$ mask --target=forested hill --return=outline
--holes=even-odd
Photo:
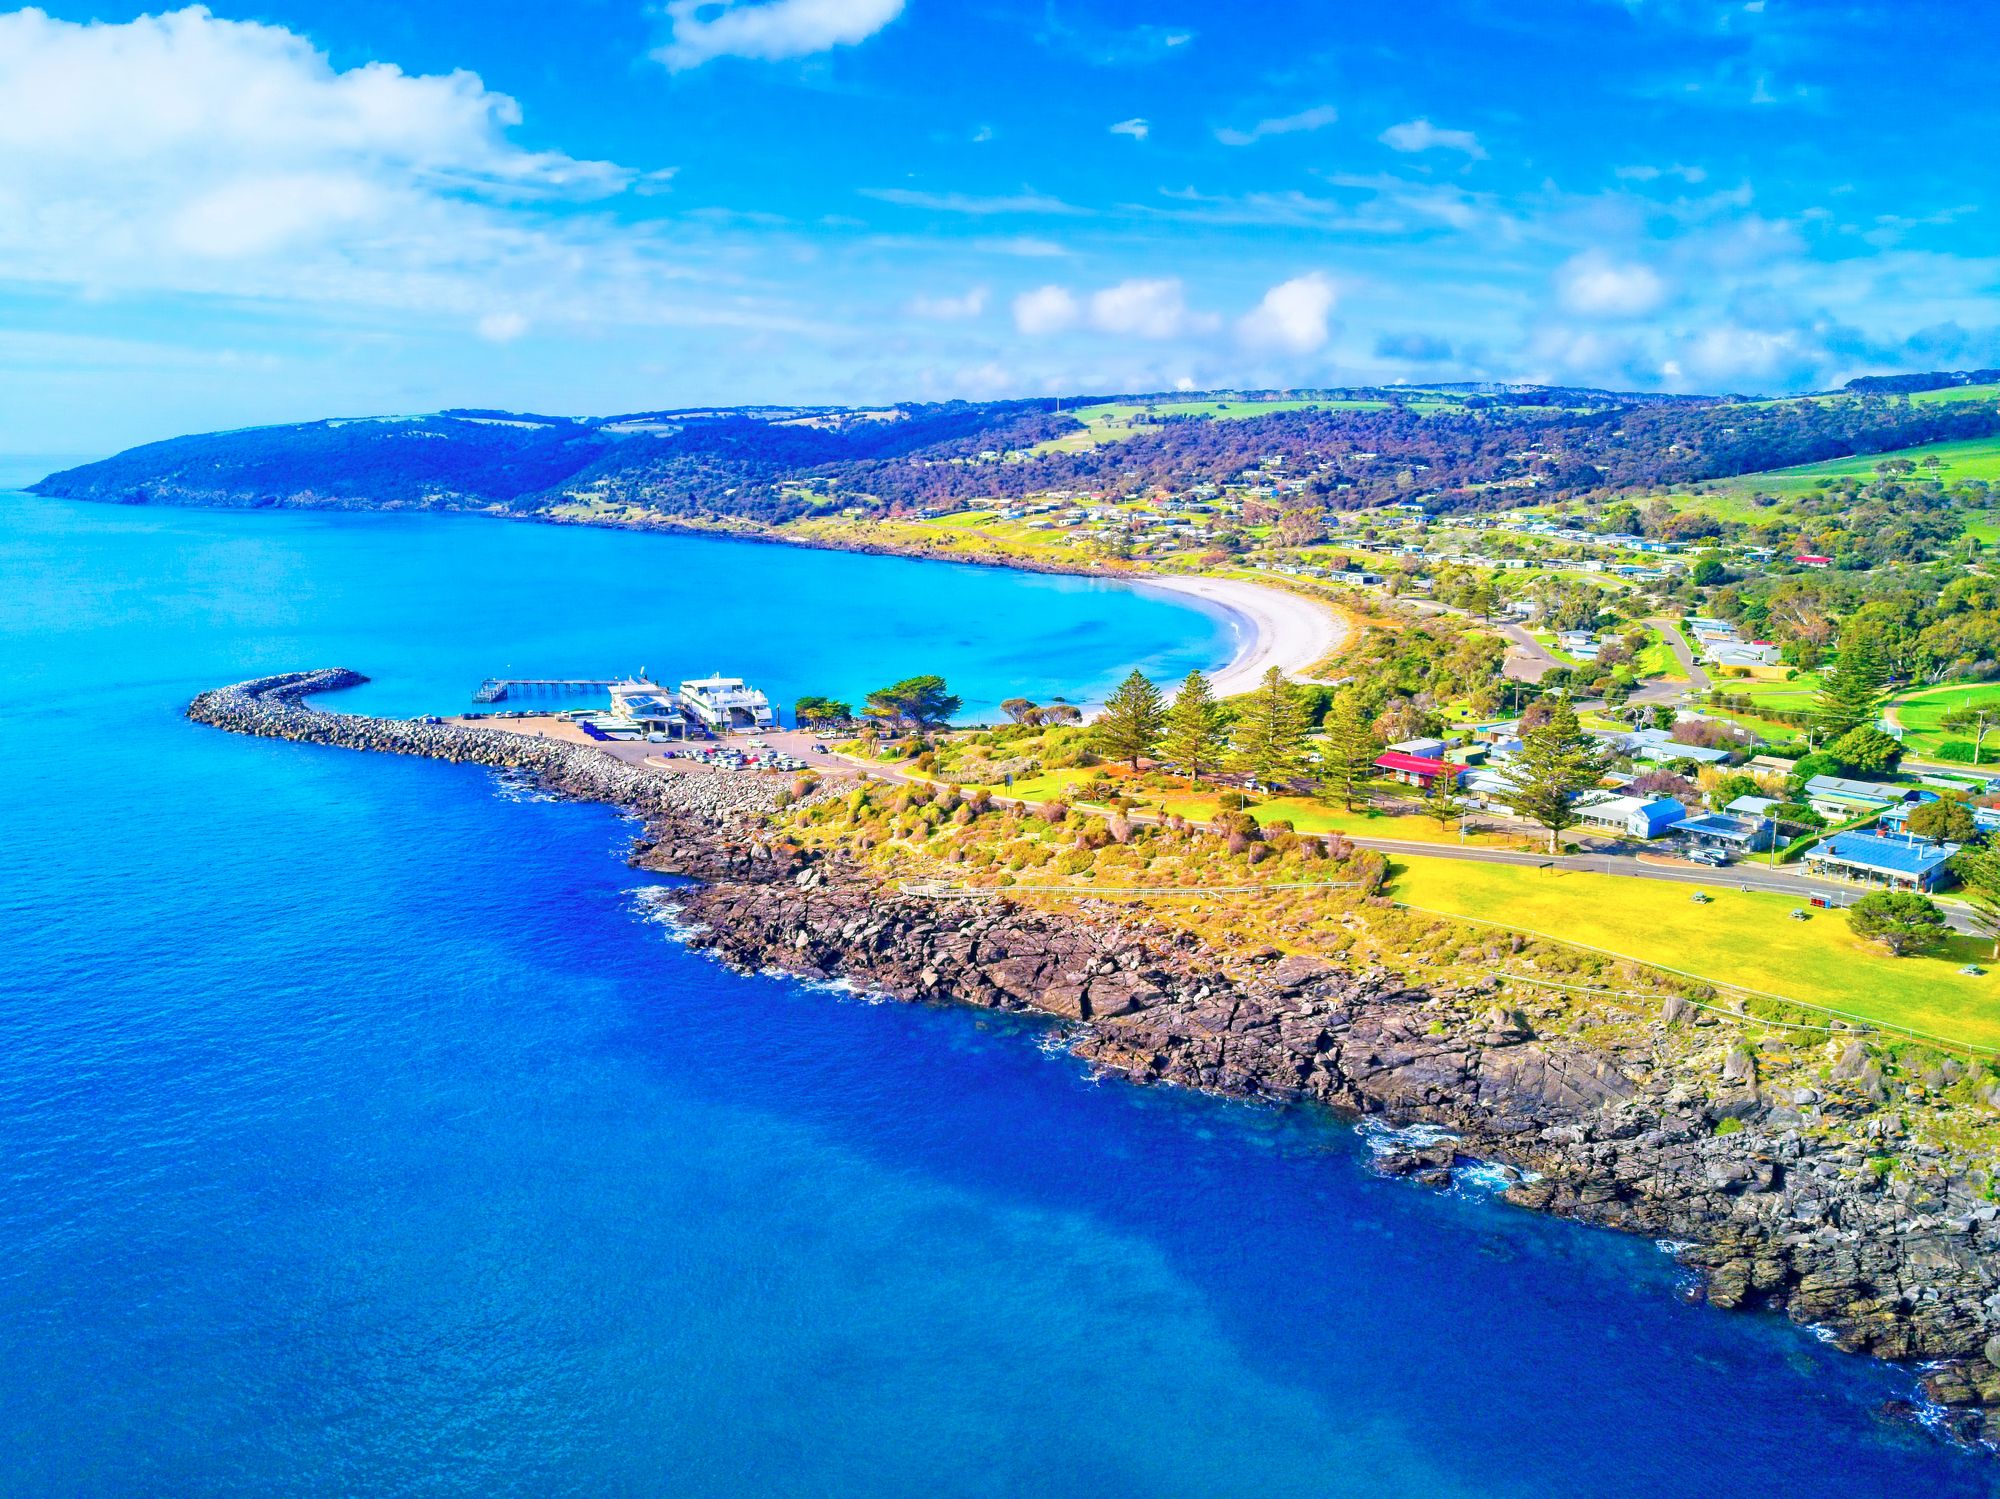
[[[1824,396],[1775,401],[1643,396],[1525,387],[1445,387],[1195,400],[1179,396],[1104,398],[1060,410],[1054,401],[913,404],[877,409],[771,407],[649,412],[584,420],[466,409],[424,416],[347,419],[198,435],[148,445],[42,480],[40,494],[130,503],[458,508],[532,513],[581,502],[683,516],[739,516],[774,522],[837,506],[895,513],[1058,490],[1109,493],[1227,481],[1271,460],[1311,480],[1300,502],[1356,506],[1422,499],[1436,509],[1477,509],[1521,501],[1690,483],[1926,443],[2000,434],[2000,389],[1948,375],[1890,377]]]

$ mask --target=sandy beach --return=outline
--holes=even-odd
[[[1311,680],[1311,668],[1344,645],[1348,627],[1332,608],[1315,600],[1274,587],[1244,580],[1201,577],[1150,576],[1131,580],[1131,587],[1175,593],[1211,604],[1228,616],[1237,634],[1237,651],[1228,664],[1212,676],[1215,693],[1225,696],[1247,692],[1274,664],[1294,680]]]

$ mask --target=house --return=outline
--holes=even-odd
[[[1712,643],[1704,652],[1705,658],[1710,664],[1721,666],[1774,666],[1780,663],[1780,648],[1772,643],[1732,641]]]
[[[1515,783],[1504,771],[1488,768],[1477,768],[1466,771],[1461,779],[1461,785],[1468,799],[1480,807],[1489,809],[1510,810],[1508,800],[1515,790]]]
[[[1896,837],[1864,832],[1844,832],[1824,839],[1804,856],[1809,872],[1820,876],[1917,891],[1933,891],[1946,879],[1948,861],[1961,846],[1906,836]]]
[[[1688,817],[1687,809],[1675,799],[1608,795],[1590,802],[1578,804],[1576,808],[1583,823],[1587,826],[1647,841],[1660,837]]]
[[[1804,789],[1805,801],[1821,816],[1833,821],[1843,821],[1870,813],[1880,813],[1905,797],[1901,787],[1824,775],[1808,779]]]
[[[1790,778],[1796,766],[1797,761],[1765,754],[1761,754],[1751,758],[1744,767],[1751,775]]]
[[[1387,751],[1429,759],[1444,759],[1448,746],[1444,739],[1431,737],[1419,737],[1386,745]]]
[[[1555,637],[1557,645],[1562,649],[1573,652],[1596,646],[1596,636],[1594,632],[1586,630],[1563,630],[1557,632]]]
[[[1649,728],[1623,733],[1611,733],[1600,736],[1617,751],[1644,763],[1665,764],[1680,760],[1689,760],[1699,764],[1720,764],[1728,759],[1730,750],[1681,743],[1673,739],[1671,731]]]
[[[1832,557],[1816,554],[1797,554],[1794,559],[1795,563],[1808,568],[1823,569],[1832,565]]]
[[[1762,818],[1770,816],[1774,808],[1781,804],[1777,799],[1763,796],[1745,795],[1734,799],[1722,809],[1725,813],[1740,817]]]
[[[1390,750],[1378,756],[1374,763],[1377,768],[1387,773],[1392,779],[1405,784],[1426,789],[1441,776],[1449,775],[1455,783],[1461,772],[1461,767],[1450,764],[1441,758],[1408,754]]]
[[[1708,813],[1686,819],[1671,829],[1671,835],[1691,849],[1708,848],[1738,854],[1765,851],[1772,847],[1776,836],[1775,824],[1767,817],[1734,816],[1717,813]]]

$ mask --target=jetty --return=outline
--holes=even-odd
[[[589,691],[608,691],[617,679],[607,678],[588,679],[574,678],[486,678],[474,694],[474,702],[482,704],[491,704],[522,696],[544,696],[565,695]]]

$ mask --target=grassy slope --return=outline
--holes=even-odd
[[[1851,935],[1842,916],[1821,911],[1802,923],[1788,915],[1804,903],[1793,895],[1745,893],[1721,881],[1709,889],[1714,903],[1698,905],[1685,885],[1602,875],[1412,858],[1395,861],[1393,896],[1418,908],[1493,921],[1755,989],[1957,1039],[1971,1045],[2000,1047],[2000,974],[1972,978],[1955,972],[1962,963],[1987,963],[1991,943],[1957,935],[1935,955],[1894,959]]]
[[[1373,411],[1388,409],[1392,403],[1384,400],[1303,399],[1254,401],[1172,401],[1149,403],[1112,403],[1078,408],[1070,413],[1085,424],[1085,430],[1036,445],[1030,453],[1082,451],[1129,438],[1143,428],[1134,419],[1144,413],[1157,417],[1199,416],[1214,419],[1233,420],[1304,409]],[[1413,398],[1406,402],[1411,409],[1426,413],[1457,408],[1459,403],[1443,398]]]
[[[1906,729],[1905,746],[1912,754],[1932,755],[1948,740],[1972,741],[1972,734],[1965,732],[1947,732],[1940,727],[1940,721],[1945,714],[1961,706],[2000,710],[2000,683],[1957,683],[1913,691],[1897,696],[1892,705],[1898,720]],[[2000,761],[2000,731],[1987,735],[1985,760]]]

